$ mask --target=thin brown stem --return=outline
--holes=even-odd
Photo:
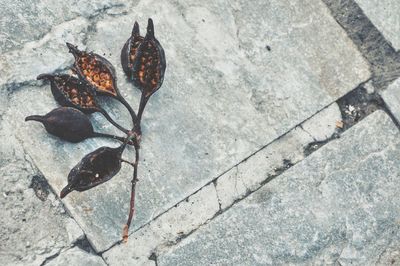
[[[149,98],[145,96],[145,92],[142,92],[141,100],[140,101],[138,113],[137,118],[139,126],[140,125],[143,112]]]
[[[139,152],[139,147],[136,143],[136,145],[134,145],[135,149],[135,161],[133,164],[134,170],[133,174],[133,178],[131,182],[132,183],[131,188],[131,192],[130,205],[129,214],[127,222],[124,226],[123,231],[123,241],[126,243],[128,240],[129,233],[129,229],[133,216],[135,212],[135,195],[136,185],[138,181],[138,177],[137,176],[138,172]]]
[[[138,125],[138,118],[135,112],[129,103],[120,95],[118,95],[117,99],[126,107],[131,117],[133,125],[133,129],[134,128]]]
[[[107,120],[113,125],[120,130],[126,134],[130,133],[128,132],[130,131],[126,129],[113,120],[109,115],[104,109],[101,109],[100,111]]]
[[[104,133],[94,132],[92,136],[90,137],[97,138],[97,137],[104,138],[109,138],[117,140],[121,142],[125,142],[126,140],[126,138],[122,137],[109,134]]]

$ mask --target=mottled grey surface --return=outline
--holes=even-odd
[[[98,266],[106,266],[105,262],[104,262],[100,256],[97,256],[86,252],[76,247],[73,248],[68,250],[62,253],[54,259],[44,265],[51,266],[72,266],[77,265]]]
[[[354,0],[361,8],[368,17],[377,28],[382,32],[385,37],[392,45],[396,50],[400,50],[400,1],[386,0]]]
[[[69,1],[35,0],[25,1],[0,0],[0,18],[0,26],[1,30],[0,35],[0,54],[15,49],[21,48],[27,42],[37,40],[41,38],[55,26],[64,22],[80,17],[90,18],[110,9],[118,7],[123,7],[123,3],[129,3],[129,1],[96,0],[92,1],[77,0]]]
[[[340,265],[386,265],[399,263],[400,233],[400,198],[398,191],[400,180],[399,152],[400,148],[400,135],[398,129],[387,115],[381,111],[377,111],[346,132],[342,137],[329,143],[283,174],[188,237],[168,252],[158,257],[158,265]]]
[[[119,49],[129,36],[133,22],[137,19],[144,29],[148,16],[154,17],[157,36],[165,48],[168,63],[164,85],[149,103],[143,121],[143,139],[137,199],[137,215],[132,228],[138,228],[198,189],[218,175],[369,78],[368,66],[339,25],[333,20],[324,4],[317,0],[301,1],[253,1],[251,6],[247,1],[198,2],[194,1],[171,2],[161,1],[140,2],[128,15],[110,16],[95,23],[79,18],[66,24],[72,30],[51,32],[42,43],[35,44],[35,50],[26,64],[12,61],[13,56],[21,56],[21,52],[6,55],[7,76],[2,82],[19,82],[35,78],[35,59],[44,54],[46,67],[36,70],[47,71],[53,66],[61,69],[69,63],[67,51],[61,44],[65,36],[109,58],[117,68],[120,89],[130,102],[138,102],[138,92],[123,79],[119,61]],[[12,93],[16,108],[13,123],[24,141],[24,146],[57,193],[65,185],[68,172],[85,154],[109,141],[91,140],[76,145],[64,143],[47,135],[39,124],[21,122],[24,116],[35,113],[43,114],[55,107],[48,86],[37,86],[33,83]],[[107,184],[98,187],[89,192],[71,194],[64,200],[70,212],[82,227],[97,250],[102,250],[119,240],[128,212],[130,169],[126,166],[122,173]],[[126,113],[120,106],[109,104],[110,109],[120,121],[126,119]],[[59,40],[55,46],[50,45],[56,36]],[[101,131],[112,131],[112,127],[104,127]],[[92,30],[87,31],[87,25],[91,25]]]
[[[400,79],[398,79],[389,85],[387,89],[381,92],[380,93],[386,105],[390,111],[394,116],[399,123],[400,121]]]
[[[16,118],[5,111],[11,103],[4,91],[0,91],[0,172],[1,176],[0,197],[0,265],[39,265],[48,258],[68,248],[79,238],[83,236],[83,232],[78,225],[66,212],[60,200],[55,197],[45,179],[34,165],[21,144],[20,136],[14,136],[13,127],[8,122]]]

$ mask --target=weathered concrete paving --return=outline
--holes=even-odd
[[[138,210],[134,228],[138,228],[198,189],[218,175],[324,107],[362,82],[369,78],[368,66],[339,25],[333,20],[324,4],[316,1],[255,1],[250,7],[246,1],[202,2],[140,2],[130,14],[107,18],[91,25],[94,31],[87,31],[88,21],[78,18],[67,23],[72,30],[65,31],[65,35],[108,57],[117,66],[120,87],[133,103],[138,99],[136,89],[130,89],[121,75],[119,64],[119,49],[130,33],[133,20],[138,19],[144,29],[146,18],[152,16],[156,22],[157,36],[166,49],[168,65],[164,86],[151,101],[145,114],[143,150],[138,191]],[[24,146],[57,193],[65,185],[68,172],[84,154],[107,142],[91,140],[77,145],[66,144],[48,136],[40,125],[22,124],[23,116],[35,113],[45,113],[55,107],[48,88],[49,87],[24,86],[12,95],[17,109],[13,123],[24,140]],[[72,194],[65,200],[67,207],[85,231],[97,250],[103,250],[120,239],[122,226],[126,218],[128,206],[130,170],[126,167],[124,172],[106,185],[102,185],[90,192]],[[56,69],[66,65],[67,49],[61,51],[61,40],[54,47],[50,44],[53,36],[62,40],[64,35],[62,26],[57,34],[51,32],[42,44],[36,44],[34,52],[22,61],[29,64],[19,64],[18,60],[11,63],[12,58],[20,56],[17,51],[5,57],[10,70],[5,81],[22,82],[18,72],[28,80],[34,77],[32,66],[41,53],[46,57],[46,68],[38,70],[49,70],[54,56]],[[110,105],[116,116],[122,119],[127,116],[118,106]],[[75,36],[75,22],[81,28]]]
[[[391,0],[354,0],[362,9],[367,16],[378,29],[382,32],[385,37],[392,45],[396,50],[400,50],[400,2]]]
[[[386,265],[398,263],[400,243],[399,223],[400,211],[400,197],[398,193],[400,182],[399,152],[400,148],[400,132],[387,115],[381,111],[377,111],[343,134],[341,138],[329,143],[283,174],[266,185],[256,192],[186,238],[168,252],[158,256],[158,265],[286,265],[290,264],[303,265],[324,265],[340,263],[340,265]]]

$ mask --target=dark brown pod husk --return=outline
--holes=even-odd
[[[131,36],[126,42],[123,47],[121,51],[121,63],[123,70],[130,80],[132,80],[133,68],[133,64],[135,60],[137,52],[137,50],[142,42],[144,38],[144,37],[140,36],[140,31],[138,22],[135,22],[132,31]],[[138,83],[134,85],[139,88]]]
[[[119,92],[117,88],[116,79],[115,69],[109,61],[103,57],[95,53],[91,52],[82,51],[72,44],[68,43],[67,44],[70,52],[74,55],[75,59],[74,66],[73,70],[77,73],[78,76],[84,80],[98,93],[103,95],[115,97],[119,96]]]
[[[137,50],[133,64],[132,77],[135,83],[143,91],[144,95],[148,98],[160,88],[163,82],[166,65],[165,55],[164,50],[159,42],[155,37],[154,32],[154,27],[152,19],[148,20],[147,32],[145,37],[140,45]]]
[[[87,114],[100,111],[96,101],[94,92],[86,84],[75,77],[70,75],[64,74],[60,75],[54,74],[42,74],[37,77],[38,80],[49,80],[51,84],[51,90],[53,95],[55,99],[61,106],[72,107],[76,108]]]
[[[46,129],[47,132],[62,139],[72,142],[76,143],[81,141],[94,135],[93,128],[91,122],[85,114],[77,109],[69,107],[60,107],[53,110],[44,116],[36,115],[29,116],[25,118],[25,121],[37,121],[42,123]]]
[[[124,144],[117,148],[102,147],[86,155],[70,172],[68,176],[68,185],[63,188],[59,197],[63,198],[72,191],[84,191],[106,182],[116,175],[121,170],[121,156],[126,144]]]

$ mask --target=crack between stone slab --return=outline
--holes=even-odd
[[[129,234],[130,235],[137,231],[149,225],[153,221],[157,219],[172,209],[176,206],[185,201],[205,187],[212,183],[216,185],[219,178],[236,167],[245,162],[253,156],[260,152],[269,146],[273,143],[279,140],[284,137],[297,127],[300,127],[300,125],[311,119],[330,106],[331,104],[336,103],[341,99],[347,97],[347,95],[369,81],[369,79],[362,82],[353,90],[348,93],[337,100],[330,103],[306,119],[297,124],[291,128],[283,134],[277,137],[259,149],[226,170],[219,174],[211,180],[187,196],[176,203],[171,207],[162,212],[157,215],[151,220],[142,225]],[[284,170],[280,171],[278,168],[278,173],[269,175],[265,180],[261,182],[261,186],[254,190],[248,190],[244,196],[235,200],[233,204],[217,212],[217,216],[225,211],[238,202],[242,200],[251,194],[256,191],[269,182],[290,168],[294,165],[304,160],[308,155],[303,159],[296,163],[291,165]],[[106,249],[99,252],[99,254],[102,254],[119,245],[123,242],[119,240]],[[330,140],[322,144],[327,144],[329,141],[338,137],[343,132],[341,132],[336,135],[334,133]],[[218,191],[216,189],[217,196],[219,200]],[[321,145],[319,148],[324,145]]]

